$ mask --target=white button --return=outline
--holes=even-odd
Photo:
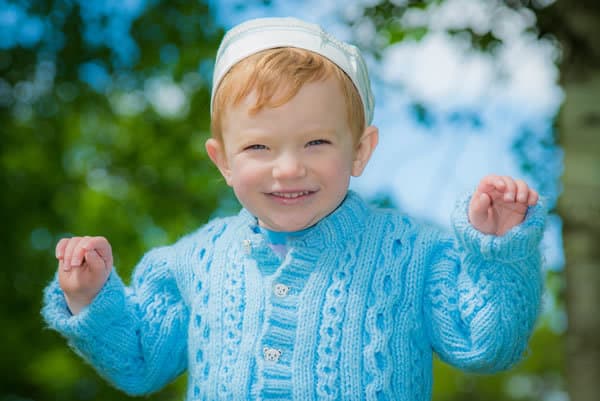
[[[267,361],[274,362],[278,362],[280,358],[282,353],[280,350],[273,348],[268,347],[264,347],[263,349],[264,359]]]
[[[248,253],[251,251],[251,244],[252,246],[251,240],[247,239],[246,239],[242,241],[243,246],[245,251]]]
[[[286,297],[289,291],[289,287],[283,284],[279,283],[274,286],[274,292],[276,296],[281,298]]]

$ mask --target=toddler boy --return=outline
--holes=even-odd
[[[458,368],[480,372],[497,372],[518,362],[527,346],[539,308],[542,285],[538,247],[545,219],[537,193],[521,180],[492,175],[484,177],[473,195],[459,202],[453,217],[453,236],[423,227],[398,212],[371,209],[358,195],[348,190],[350,176],[360,176],[377,144],[378,130],[372,125],[373,103],[366,67],[356,48],[336,40],[316,26],[288,17],[251,20],[227,32],[217,54],[211,103],[213,137],[206,141],[207,152],[244,208],[237,216],[215,219],[172,245],[150,250],[136,267],[130,286],[125,286],[112,266],[112,249],[104,237],[76,237],[61,240],[57,246],[58,276],[46,289],[43,314],[48,324],[66,337],[73,348],[114,384],[131,395],[156,391],[187,369],[188,375],[187,400],[427,400],[431,398],[433,352]]]

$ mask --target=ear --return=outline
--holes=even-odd
[[[354,157],[351,174],[356,177],[361,175],[378,143],[378,128],[374,126],[368,126],[363,133],[358,143],[355,148],[355,152]]]
[[[209,138],[205,144],[205,148],[209,157],[212,161],[217,167],[226,181],[227,185],[231,186],[231,173],[228,164],[223,144],[215,138]]]

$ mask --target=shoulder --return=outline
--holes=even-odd
[[[194,277],[196,271],[200,271],[199,267],[208,262],[212,256],[215,244],[226,232],[228,227],[238,225],[236,216],[223,218],[216,218],[195,230],[181,237],[172,244],[153,248],[146,253],[136,267],[134,274],[135,282],[151,281],[156,282],[174,281],[181,291],[185,293],[186,283],[190,283],[190,278]]]
[[[414,239],[434,235],[432,236],[440,235],[440,230],[433,225],[415,218],[401,211],[395,209],[383,208],[372,208],[365,227],[366,231],[371,231],[375,233],[381,238],[410,238]]]
[[[237,216],[221,218],[215,218],[193,231],[182,236],[172,244],[156,247],[148,251],[142,259],[142,263],[163,264],[173,266],[185,264],[192,259],[203,249],[209,248],[222,236],[228,227],[236,225],[237,221]]]
[[[365,238],[371,247],[375,242],[380,249],[391,249],[393,254],[397,256],[407,253],[420,259],[427,258],[433,253],[439,252],[439,248],[451,247],[453,242],[450,232],[432,223],[415,218],[395,209],[385,209],[373,208],[365,226]]]
[[[197,229],[181,237],[174,243],[167,247],[168,252],[174,255],[178,256],[178,261],[183,263],[182,257],[187,258],[199,252],[210,252],[218,241],[225,240],[232,236],[227,234],[237,230],[244,221],[238,214],[237,216],[221,217],[215,218]]]
[[[214,218],[204,225],[189,233],[181,237],[171,246],[175,248],[184,248],[190,246],[199,241],[205,241],[205,240],[221,236],[226,228],[234,224],[237,216],[231,216],[233,217],[218,218]]]

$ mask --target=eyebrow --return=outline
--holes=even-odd
[[[258,129],[250,129],[248,130],[243,130],[239,133],[244,137],[244,141],[249,138],[253,141],[259,141],[264,139],[268,139],[272,137],[281,135],[282,131],[266,131]],[[298,131],[297,133],[300,137],[321,136],[337,136],[337,130],[330,128],[324,129],[316,128],[312,128],[304,131]]]
[[[305,130],[299,131],[297,132],[298,138],[306,139],[331,138],[335,138],[339,136],[337,130],[330,128],[320,128],[312,128]]]

